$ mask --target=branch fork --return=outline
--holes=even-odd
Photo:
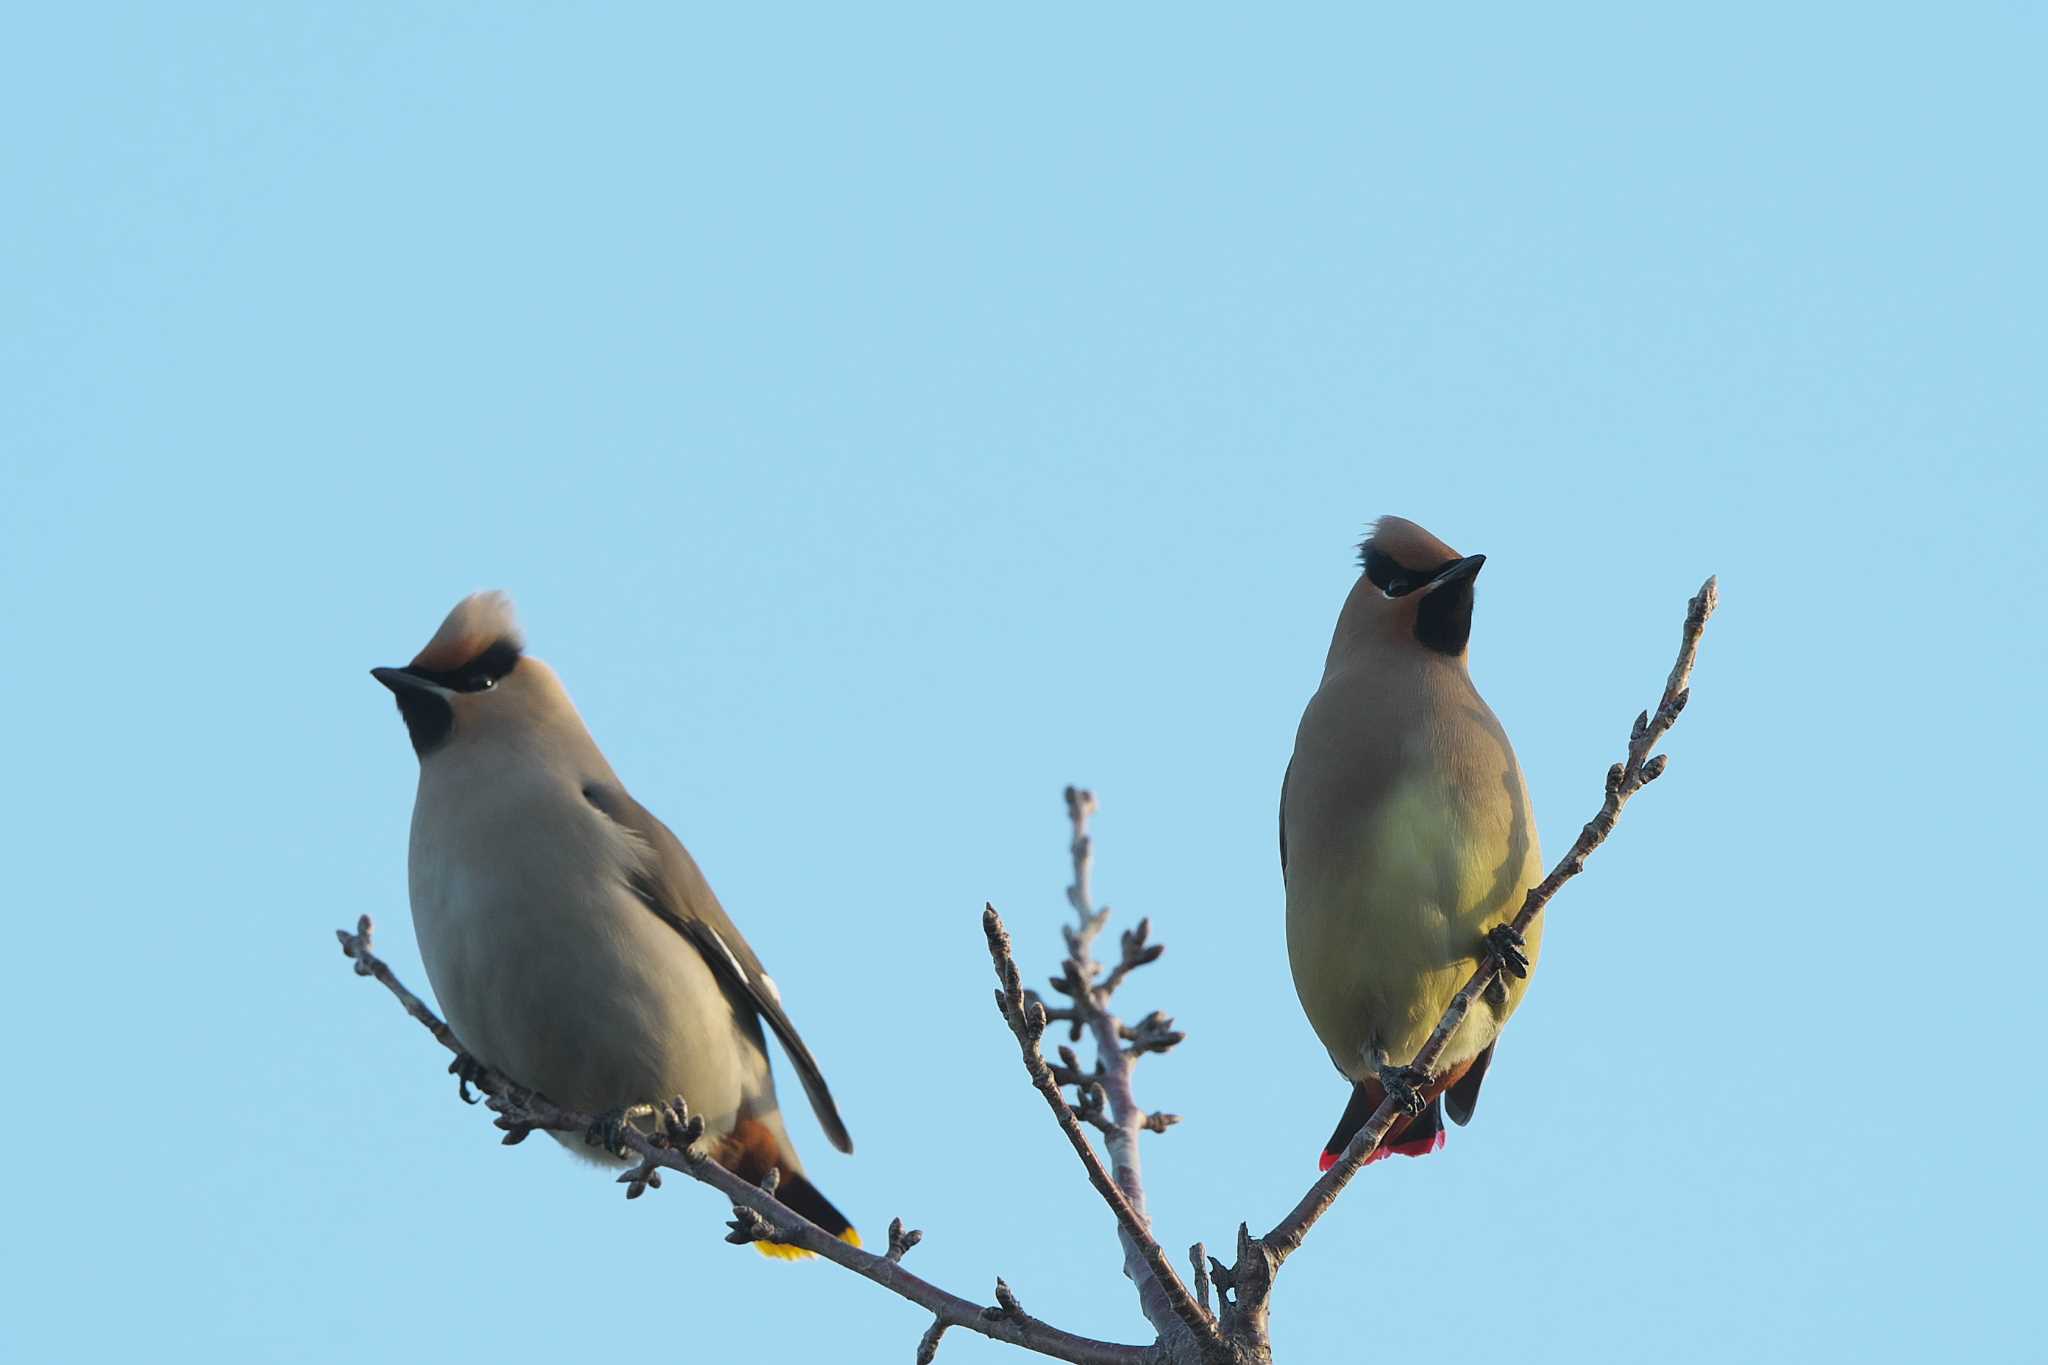
[[[1239,1223],[1233,1264],[1226,1266],[1197,1241],[1189,1250],[1192,1291],[1167,1259],[1149,1224],[1138,1152],[1139,1134],[1165,1132],[1180,1116],[1143,1110],[1133,1097],[1132,1072],[1137,1058],[1176,1047],[1186,1036],[1159,1010],[1127,1025],[1111,1011],[1111,998],[1135,971],[1160,959],[1146,918],[1120,935],[1118,963],[1105,973],[1092,950],[1111,913],[1094,905],[1090,881],[1093,846],[1088,824],[1099,807],[1091,791],[1066,788],[1073,875],[1066,897],[1077,919],[1062,929],[1067,954],[1050,986],[1070,1003],[1052,1007],[1022,984],[1009,935],[993,906],[984,906],[983,929],[999,984],[994,996],[1028,1074],[1117,1224],[1128,1276],[1158,1337],[1149,1345],[1125,1345],[1070,1334],[1026,1313],[1006,1281],[996,1278],[994,1305],[979,1305],[940,1289],[901,1268],[904,1257],[925,1235],[892,1219],[885,1254],[878,1256],[841,1241],[778,1200],[779,1170],[754,1185],[711,1160],[703,1149],[704,1123],[679,1096],[636,1112],[656,1120],[652,1134],[621,1124],[620,1139],[638,1162],[617,1178],[637,1200],[672,1170],[716,1189],[730,1201],[729,1242],[775,1241],[808,1250],[884,1287],[933,1314],[914,1354],[919,1365],[932,1365],[943,1334],[954,1326],[1074,1365],[1270,1365],[1269,1305],[1277,1272],[1382,1141],[1399,1113],[1392,1098],[1382,1103],[1332,1166],[1273,1229],[1256,1238]],[[1667,757],[1653,751],[1684,710],[1701,635],[1718,602],[1717,581],[1710,577],[1689,603],[1677,659],[1656,707],[1635,717],[1624,758],[1607,770],[1602,804],[1567,852],[1526,898],[1409,1065],[1429,1074],[1469,1009],[1513,962],[1514,943],[1609,835],[1628,799],[1665,773]],[[447,1027],[372,951],[372,921],[366,916],[336,936],[358,975],[374,977],[452,1054],[461,1098],[480,1090],[508,1147],[538,1130],[589,1133],[597,1119],[563,1108],[476,1062]],[[1070,1045],[1089,1034],[1097,1053],[1091,1068],[1066,1044],[1049,1063],[1040,1047],[1047,1028],[1065,1025]],[[1107,1164],[1090,1143],[1083,1124],[1101,1133]]]

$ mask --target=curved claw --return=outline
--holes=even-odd
[[[1531,962],[1526,952],[1526,938],[1508,923],[1504,922],[1491,928],[1486,935],[1487,944],[1500,963],[1502,970],[1518,978],[1527,978]]]
[[[449,1074],[456,1075],[458,1082],[458,1096],[464,1103],[473,1105],[479,1102],[481,1096],[472,1094],[470,1090],[471,1085],[481,1085],[488,1068],[474,1057],[465,1052],[457,1055],[447,1068]]]
[[[1421,1092],[1430,1080],[1427,1074],[1411,1066],[1382,1066],[1379,1072],[1379,1079],[1384,1092],[1394,1102],[1404,1115],[1412,1118],[1422,1113],[1427,1103]]]
[[[597,1147],[616,1158],[625,1159],[632,1155],[624,1140],[624,1132],[630,1124],[625,1105],[598,1115],[584,1134],[585,1145]]]

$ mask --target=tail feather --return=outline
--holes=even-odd
[[[1368,1120],[1383,1097],[1383,1089],[1375,1082],[1356,1082],[1332,1136],[1325,1145],[1319,1165],[1325,1172],[1333,1166],[1351,1139]]]
[[[784,1204],[843,1241],[855,1246],[861,1246],[861,1239],[847,1218],[802,1174],[783,1173],[775,1195]],[[797,1260],[810,1258],[814,1253],[787,1244],[765,1241],[753,1243],[761,1253],[776,1259]]]
[[[752,1183],[761,1184],[772,1169],[778,1173],[776,1196],[780,1202],[843,1241],[858,1247],[862,1242],[847,1218],[802,1174],[789,1168],[795,1164],[794,1153],[788,1150],[778,1122],[765,1122],[755,1117],[740,1118],[732,1131],[716,1141],[711,1155],[722,1166]],[[812,1258],[814,1253],[792,1245],[770,1241],[752,1243],[763,1254],[775,1259],[796,1260]]]
[[[1423,1156],[1442,1149],[1446,1140],[1441,1096],[1432,1096],[1423,1112],[1413,1117],[1398,1118],[1365,1164],[1371,1164],[1390,1155]],[[1383,1093],[1376,1081],[1355,1084],[1353,1094],[1319,1160],[1319,1169],[1326,1171],[1336,1164],[1351,1141],[1370,1118],[1383,1098]]]
[[[1431,1099],[1423,1113],[1396,1127],[1368,1159],[1367,1165],[1390,1155],[1423,1156],[1441,1150],[1446,1143],[1442,1098],[1438,1096]]]
[[[1476,1104],[1478,1088],[1492,1055],[1492,1046],[1431,1083],[1422,1093],[1428,1104],[1421,1114],[1396,1119],[1366,1165],[1390,1155],[1424,1156],[1442,1149],[1446,1142],[1445,1117],[1447,1099],[1450,1118],[1461,1124],[1468,1121]],[[1378,1080],[1355,1082],[1353,1092],[1318,1163],[1325,1172],[1334,1166],[1354,1136],[1365,1126],[1386,1095]]]
[[[1493,1055],[1496,1044],[1490,1044],[1473,1059],[1468,1067],[1445,1091],[1448,1117],[1461,1126],[1469,1123],[1475,1111],[1481,1085]]]

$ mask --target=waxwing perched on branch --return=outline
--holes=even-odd
[[[1386,516],[1361,546],[1362,572],[1340,612],[1319,688],[1305,709],[1281,793],[1280,839],[1289,955],[1298,995],[1316,1034],[1354,1091],[1321,1160],[1326,1170],[1391,1090],[1404,1109],[1377,1154],[1423,1155],[1443,1145],[1445,1112],[1460,1125],[1469,1121],[1501,1027],[1520,1002],[1540,947],[1540,918],[1523,940],[1504,926],[1543,874],[1530,799],[1508,737],[1472,683],[1466,667],[1475,581],[1485,557],[1463,556],[1413,522]],[[1510,967],[1465,1018],[1430,1079],[1407,1069],[1411,1060],[1492,944]]]
[[[479,1062],[565,1106],[621,1122],[624,1107],[681,1095],[705,1122],[709,1155],[755,1182],[778,1169],[777,1198],[827,1230],[858,1244],[850,1222],[807,1180],[780,1115],[762,1025],[776,1034],[831,1142],[847,1153],[852,1144],[816,1062],[785,1012],[776,988],[676,836],[629,795],[591,737],[554,671],[525,652],[509,599],[482,592],[460,601],[410,666],[371,670],[394,694],[421,766],[408,855],[410,896],[419,945],[435,993],[457,1038]],[[617,1138],[594,1130],[588,1152],[619,1157]],[[755,1243],[771,1256],[807,1255],[773,1242]]]

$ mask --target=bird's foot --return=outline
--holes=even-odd
[[[611,1156],[621,1159],[630,1159],[633,1154],[625,1141],[625,1135],[632,1127],[631,1114],[636,1107],[644,1111],[645,1106],[620,1106],[597,1116],[584,1135],[585,1145],[599,1148]]]
[[[1406,1116],[1413,1117],[1422,1113],[1427,1103],[1421,1092],[1429,1083],[1430,1077],[1424,1072],[1411,1066],[1382,1065],[1379,1069],[1379,1079],[1384,1092]]]
[[[465,1052],[459,1052],[447,1068],[448,1072],[457,1077],[459,1098],[466,1104],[476,1104],[481,1097],[470,1092],[471,1085],[481,1086],[488,1068],[473,1056]]]
[[[1486,935],[1486,942],[1505,972],[1519,978],[1527,978],[1530,965],[1525,937],[1508,923],[1504,922],[1493,927]]]

